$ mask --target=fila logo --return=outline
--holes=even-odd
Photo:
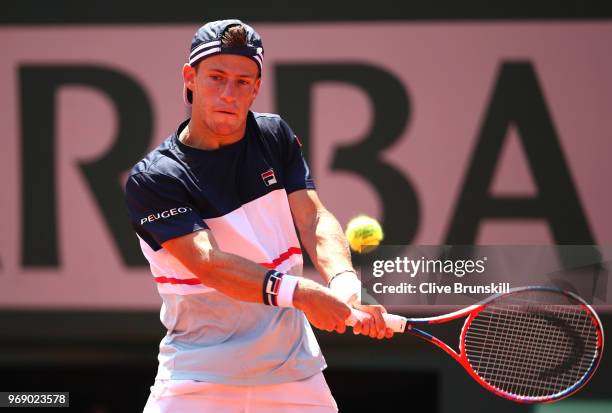
[[[267,171],[261,174],[261,177],[267,187],[277,183],[273,169],[272,168]]]
[[[276,275],[271,275],[267,283],[266,288],[266,292],[267,294],[278,295],[278,293],[280,286],[281,282],[281,277],[280,277]]]

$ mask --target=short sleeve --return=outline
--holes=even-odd
[[[163,242],[192,232],[208,228],[190,201],[185,188],[177,179],[159,174],[138,173],[129,177],[126,186],[125,199],[132,225],[137,234],[154,250],[159,250]]]
[[[315,189],[315,184],[310,172],[310,170],[302,152],[302,145],[299,139],[287,123],[281,119],[280,123],[282,135],[282,139],[285,145],[284,168],[284,185],[285,189],[288,194],[295,191],[303,189]]]

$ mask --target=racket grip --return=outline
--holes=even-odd
[[[395,332],[401,333],[404,332],[407,324],[407,319],[404,317],[392,314],[387,313],[383,313],[383,317],[385,321],[387,328],[389,328]],[[350,316],[346,319],[346,325],[353,326],[358,322],[369,316],[369,314],[357,309],[352,308]]]

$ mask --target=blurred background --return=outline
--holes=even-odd
[[[0,237],[0,391],[70,391],[71,410],[90,413],[142,411],[156,372],[157,345],[165,333],[159,320],[160,300],[127,218],[122,196],[123,178],[132,165],[169,135],[188,114],[182,100],[181,66],[187,59],[192,34],[204,21],[235,17],[253,25],[263,38],[265,54],[262,89],[253,110],[281,114],[301,138],[322,200],[344,225],[359,212],[381,219],[388,244],[532,244],[612,244],[612,197],[610,193],[612,140],[612,9],[611,4],[538,2],[523,6],[512,2],[402,2],[392,6],[327,3],[324,8],[234,1],[226,6],[184,1],[118,2],[4,1],[0,21],[0,122],[4,130],[0,158],[2,227]],[[565,401],[543,406],[520,406],[483,391],[454,361],[433,346],[408,336],[382,342],[359,337],[316,332],[329,366],[325,374],[342,412],[409,410],[417,399],[425,401],[424,411],[447,413],[468,409],[474,412],[612,412],[612,359],[606,355],[596,375],[581,392]],[[442,339],[456,345],[458,326],[445,326],[436,331]],[[605,329],[612,325],[611,307],[598,307]]]

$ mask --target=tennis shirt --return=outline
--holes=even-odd
[[[303,189],[314,189],[314,183],[302,154],[300,142],[287,124],[278,115],[248,112],[246,134],[241,140],[214,150],[201,150],[183,144],[178,137],[190,120],[184,122],[159,146],[133,167],[126,184],[126,201],[132,225],[138,237],[142,251],[148,261],[162,301],[160,319],[168,331],[160,343],[158,379],[193,380],[236,385],[272,384],[298,380],[312,376],[325,368],[326,364],[312,330],[303,312],[292,308],[283,308],[235,300],[201,283],[199,279],[161,246],[163,242],[198,230],[210,229],[220,250],[238,255],[260,264],[264,273],[266,268],[296,275],[302,275],[303,260],[287,197],[292,192]]]

